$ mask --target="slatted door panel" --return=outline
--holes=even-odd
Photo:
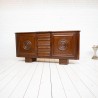
[[[38,57],[49,57],[50,55],[50,43],[51,45],[50,40],[50,33],[38,33],[37,36],[37,45],[38,51],[37,49]]]

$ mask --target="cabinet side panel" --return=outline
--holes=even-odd
[[[18,53],[19,55],[18,50],[18,38],[16,33],[15,35],[16,41],[15,39],[16,43],[16,56],[19,57]]]
[[[76,59],[79,59],[80,53],[80,32],[76,34]]]

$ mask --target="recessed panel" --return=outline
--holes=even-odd
[[[37,52],[36,45],[36,39],[35,34],[29,35],[25,36],[27,35],[21,35],[23,34],[17,36],[17,47],[18,55],[28,55],[29,54],[33,56],[36,55],[36,50]]]
[[[53,33],[52,36],[52,56],[65,57],[74,57],[75,53],[75,49],[76,47],[75,42],[76,42],[74,33]]]

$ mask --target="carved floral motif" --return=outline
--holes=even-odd
[[[27,40],[23,42],[23,48],[26,50],[30,50],[32,45],[31,41]]]
[[[58,42],[58,49],[62,51],[66,50],[68,45],[68,41],[64,39],[60,39]]]

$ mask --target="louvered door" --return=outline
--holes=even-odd
[[[50,47],[51,43],[50,38],[50,33],[38,33],[37,36],[37,53],[38,57],[49,57],[51,53],[50,52]]]

